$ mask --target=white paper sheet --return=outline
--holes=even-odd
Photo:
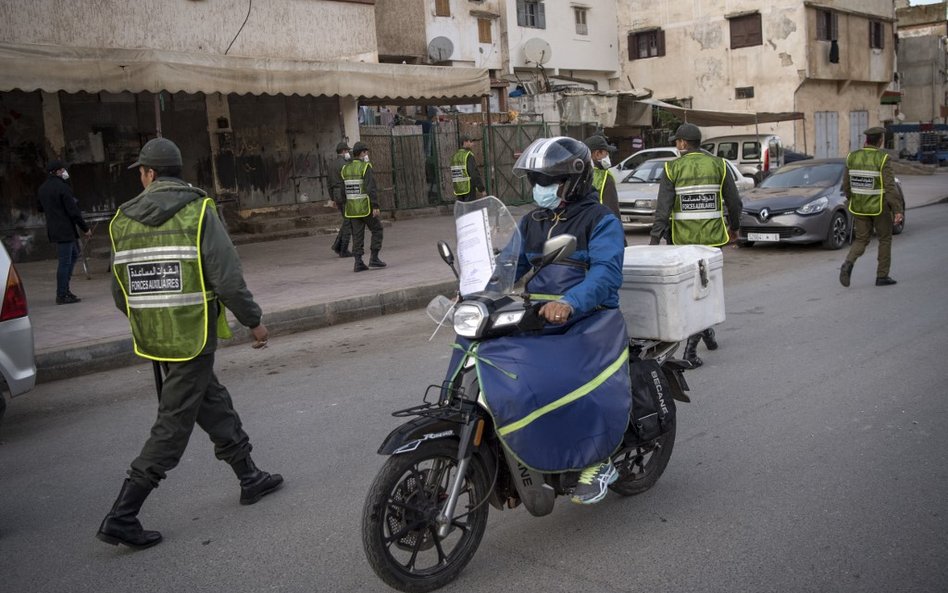
[[[460,271],[460,291],[462,295],[484,290],[493,275],[495,263],[493,255],[487,209],[481,209],[466,214],[457,218],[456,223],[458,258],[458,263]]]

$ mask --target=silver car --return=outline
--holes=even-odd
[[[743,208],[738,245],[749,246],[758,243],[820,243],[825,249],[840,249],[850,241],[852,230],[852,216],[848,211],[843,186],[845,171],[845,159],[819,159],[794,162],[783,166],[768,177],[758,187],[743,194]],[[896,179],[897,194],[904,206],[904,198],[900,182]],[[901,224],[894,234],[902,232]]]
[[[672,158],[660,158],[649,160],[642,163],[631,172],[623,174],[617,186],[620,215],[624,230],[650,229],[654,222],[659,184],[666,163],[676,159]],[[752,188],[754,184],[753,179],[742,175],[732,163],[725,161],[727,167],[733,177],[740,192]]]
[[[25,290],[5,246],[0,243],[0,286],[3,290],[0,306],[0,421],[5,411],[7,391],[13,398],[30,390],[35,386],[36,373],[32,324],[28,314],[27,300]]]

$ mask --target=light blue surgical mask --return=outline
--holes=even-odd
[[[554,184],[548,186],[534,185],[532,190],[534,202],[540,207],[553,210],[559,203],[560,199],[557,194],[559,189],[559,184]]]

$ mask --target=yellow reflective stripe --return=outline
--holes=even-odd
[[[627,348],[623,348],[622,352],[618,358],[591,381],[559,399],[544,406],[521,419],[498,429],[498,434],[504,436],[525,427],[542,416],[546,414],[569,404],[588,394],[603,383],[610,377],[622,368],[627,362],[629,354]]]
[[[553,301],[561,299],[563,295],[543,294],[538,294],[530,293],[531,298],[536,300]]]
[[[157,261],[169,258],[186,259],[195,259],[199,256],[197,247],[183,246],[169,246],[165,247],[142,248],[126,250],[115,253],[114,264],[122,264],[134,261]]]

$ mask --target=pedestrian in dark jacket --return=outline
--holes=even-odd
[[[330,166],[329,177],[329,185],[330,199],[342,216],[342,220],[339,230],[331,248],[340,258],[348,258],[353,256],[349,248],[352,232],[350,219],[344,216],[344,208],[346,200],[344,183],[341,174],[342,168],[351,161],[350,147],[344,142],[340,142],[336,148],[337,157]]]
[[[48,176],[38,191],[38,208],[41,213],[45,213],[48,238],[50,242],[56,244],[58,258],[56,304],[73,304],[82,300],[70,292],[70,281],[73,268],[80,254],[77,240],[79,236],[76,227],[80,227],[86,238],[91,237],[91,230],[84,220],[78,205],[78,201],[67,182],[69,175],[65,163],[60,160],[51,160],[47,167]]]

